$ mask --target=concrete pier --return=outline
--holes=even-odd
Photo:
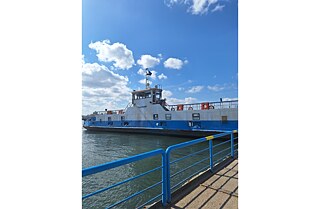
[[[199,208],[206,209],[204,208],[213,209],[238,209],[238,159],[234,159],[230,164],[223,168],[203,182],[197,185],[197,187],[187,194],[179,198],[174,198],[171,204],[164,208],[180,209],[183,208],[191,208],[189,209]]]

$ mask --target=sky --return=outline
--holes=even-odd
[[[88,114],[98,110],[125,108],[130,101],[131,91],[145,88],[145,68],[149,69],[152,73],[150,80],[151,86],[160,85],[163,89],[163,95],[167,100],[167,104],[192,103],[211,101],[217,101],[221,98],[228,100],[238,98],[238,2],[234,0],[140,0],[82,0],[82,114]]]

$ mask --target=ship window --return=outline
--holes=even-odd
[[[193,128],[201,128],[201,122],[193,122]]]
[[[102,119],[100,119],[100,122],[102,122]]]
[[[193,122],[191,121],[189,121],[188,124],[189,127],[192,127],[193,126]]]
[[[111,121],[111,117],[108,117],[108,121]]]
[[[121,121],[125,120],[125,116],[121,116]]]
[[[221,121],[223,122],[227,122],[227,116],[221,116]]]
[[[153,118],[154,120],[158,120],[158,114],[153,114]]]
[[[193,113],[192,115],[192,119],[195,120],[200,120],[200,113]]]
[[[167,120],[171,120],[171,114],[165,114],[165,119]]]

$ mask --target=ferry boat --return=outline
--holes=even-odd
[[[221,100],[214,102],[207,102],[188,104],[184,104],[170,105],[166,103],[166,99],[161,97],[163,90],[159,84],[152,88],[149,83],[148,77],[152,73],[147,70],[146,75],[146,88],[143,90],[132,91],[132,100],[125,109],[114,110],[96,111],[84,119],[83,127],[88,130],[97,131],[122,132],[133,133],[155,134],[181,136],[197,136],[201,137],[220,132],[230,131],[238,129],[238,100],[226,101]]]

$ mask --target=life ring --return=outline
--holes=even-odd
[[[177,109],[178,111],[182,111],[183,109],[183,105],[177,105]]]
[[[211,105],[210,104],[209,109],[214,109],[214,107],[215,106]]]
[[[193,108],[191,107],[189,107],[188,110],[193,110]]]
[[[201,110],[205,110],[209,109],[209,103],[208,102],[206,103],[202,103],[201,106]]]
[[[171,111],[175,111],[175,108],[171,108]]]

